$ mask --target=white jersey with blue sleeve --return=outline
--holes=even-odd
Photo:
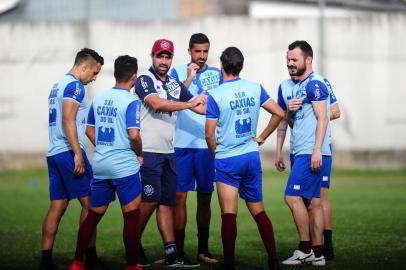
[[[141,117],[141,123],[142,127],[141,134],[143,145],[143,151],[157,153],[174,153],[173,143],[174,133],[178,112],[165,112],[157,110],[156,111],[144,101],[151,95],[159,95],[160,98],[169,100],[186,102],[190,100],[194,97],[185,86],[175,78],[168,76],[164,82],[158,76],[152,67],[147,71],[140,74],[136,81],[134,88],[134,93],[142,100]]]
[[[140,100],[126,89],[116,88],[112,88],[96,96],[93,101],[88,115],[87,125],[95,127],[95,148],[93,168],[95,178],[100,179],[113,179],[126,177],[135,174],[139,171],[140,166],[135,153],[131,146],[128,134],[128,129],[140,129],[140,112],[141,104]]]
[[[294,148],[293,152],[297,155],[304,154],[312,154],[316,138],[317,119],[313,110],[312,103],[317,102],[322,102],[326,103],[327,117],[329,120],[330,112],[329,91],[324,81],[323,77],[313,72],[306,78],[306,79],[296,84],[293,88],[293,95],[302,100],[302,104],[301,108],[293,113],[293,119],[294,123],[292,133],[294,140],[293,144]],[[321,151],[323,155],[331,155],[330,144],[330,123],[328,120],[327,129]]]
[[[205,140],[205,116],[197,114],[188,109],[188,110],[179,111],[175,129],[174,142],[174,147],[181,148],[207,148],[207,144]],[[197,72],[188,89],[194,96],[199,95],[204,90],[210,93],[222,83],[222,75],[220,69],[213,67],[207,66],[204,70]],[[183,83],[187,78],[187,71],[189,64],[185,64],[171,69],[170,75]]]
[[[86,100],[86,92],[82,83],[71,74],[66,74],[54,84],[48,97],[49,111],[49,140],[47,156],[52,156],[72,149],[68,141],[65,134],[62,121],[62,115],[63,101],[66,99],[72,100],[80,105],[76,116],[76,121],[78,140],[80,147],[84,150],[85,140],[85,126],[87,109]]]
[[[288,106],[289,101],[294,97],[293,94],[293,88],[296,83],[291,79],[289,79],[284,81],[279,85],[278,90],[278,98],[277,102],[278,104],[284,111],[286,113]],[[291,154],[295,154],[294,151],[294,145],[293,147],[294,140],[292,132],[291,131],[290,142],[290,150]]]
[[[271,99],[265,90],[260,84],[238,78],[233,80],[223,82],[217,89],[208,95],[206,118],[208,120],[217,120],[217,125],[215,135],[217,144],[215,158],[220,159],[236,156],[251,152],[258,151],[258,144],[252,139],[256,137],[256,132],[260,108],[265,103]]]

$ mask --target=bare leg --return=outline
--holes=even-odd
[[[299,235],[300,241],[310,241],[309,224],[309,217],[308,213],[307,208],[304,203],[302,198],[297,196],[285,196],[285,201],[289,207],[292,213]]]
[[[42,250],[51,250],[53,247],[56,235],[60,221],[69,203],[67,199],[62,200],[51,200],[49,209],[44,219],[42,229]]]

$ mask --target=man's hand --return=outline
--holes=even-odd
[[[315,172],[320,170],[322,166],[322,155],[321,150],[320,148],[316,148],[312,150],[314,151],[313,152],[311,158],[311,170]]]
[[[193,80],[194,77],[199,69],[199,66],[197,64],[193,63],[192,63],[188,66],[187,71],[187,76],[189,80]]]
[[[192,100],[190,101],[191,105],[192,108],[197,106],[199,105],[203,105],[207,103],[207,98],[205,94],[205,93],[202,92],[202,93],[197,96]]]
[[[286,168],[286,166],[284,162],[282,154],[276,154],[275,158],[275,162],[274,164],[276,169],[280,172],[284,171]]]
[[[260,147],[265,141],[266,140],[261,137],[257,137],[252,139],[256,142],[257,142],[257,143]]]
[[[144,163],[143,156],[141,155],[142,156],[137,156],[137,159],[140,164],[141,167]]]
[[[300,109],[302,105],[302,101],[298,98],[297,97],[293,98],[293,99],[289,101],[288,106],[289,110],[292,111],[296,111]]]
[[[84,174],[85,170],[85,165],[84,160],[82,154],[82,153],[78,154],[75,154],[74,159],[74,166],[75,164],[74,171],[74,175],[77,176],[82,176]]]

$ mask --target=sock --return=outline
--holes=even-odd
[[[169,263],[172,263],[178,256],[177,252],[176,243],[174,242],[167,242],[169,243],[165,243],[164,247],[165,251],[165,261]]]
[[[104,214],[99,214],[91,210],[89,210],[89,212],[87,216],[80,226],[78,233],[76,249],[75,256],[75,260],[78,261],[84,261],[85,253],[86,250],[88,246],[93,233],[103,215]]]
[[[311,242],[309,241],[300,241],[299,246],[298,244],[298,249],[303,252],[307,254],[310,253],[311,249]]]
[[[41,253],[41,263],[45,265],[51,265],[53,262],[52,253],[52,249],[48,250],[42,250]]]
[[[314,245],[316,246],[312,246],[313,251],[315,255],[315,257],[319,257],[323,255],[323,246],[321,245]]]
[[[209,227],[198,227],[198,253],[201,254],[207,254],[208,252],[208,247],[209,231]]]
[[[123,237],[126,255],[126,266],[133,266],[137,265],[137,251],[139,243],[140,233],[140,229],[139,218],[140,210],[136,209],[125,213],[123,213],[124,220]]]
[[[175,232],[175,240],[178,254],[180,255],[178,256],[184,256],[184,247],[185,233],[185,229],[176,229]]]
[[[96,247],[88,247],[86,250],[85,256],[86,260],[86,261],[93,260],[97,259]]]
[[[222,238],[223,248],[224,263],[228,265],[234,265],[235,257],[235,242],[237,234],[236,214],[228,213],[224,214],[222,214],[222,219],[221,234]]]
[[[268,255],[269,258],[273,258],[276,257],[276,252],[275,241],[272,223],[265,212],[266,211],[262,211],[254,217],[264,245],[267,251]]]
[[[326,250],[331,250],[333,249],[332,236],[332,230],[324,230],[324,246]]]

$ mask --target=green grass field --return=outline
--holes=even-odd
[[[330,194],[334,209],[334,239],[336,259],[328,264],[324,269],[406,269],[406,171],[336,171],[333,175],[333,186]],[[0,171],[0,269],[37,269],[40,250],[41,224],[49,203],[48,198],[48,180],[46,171],[42,169],[19,171]],[[286,259],[297,246],[298,236],[290,212],[283,201],[283,191],[288,173],[279,174],[267,171],[264,178],[264,200],[267,211],[274,224],[279,259]],[[238,233],[236,247],[236,256],[238,269],[266,269],[266,255],[254,221],[250,216],[242,200],[240,203],[238,219]],[[99,256],[113,269],[123,269],[124,251],[122,240],[122,218],[118,203],[116,201],[110,208],[99,226],[97,244]],[[79,204],[74,200],[62,220],[54,249],[54,257],[60,269],[67,269],[73,256],[78,226]],[[143,237],[143,243],[151,259],[159,259],[164,254],[155,219],[150,221],[146,232]],[[220,231],[220,213],[216,195],[211,203],[213,208],[210,240],[211,250],[217,257],[221,258],[222,251]],[[190,192],[188,204],[188,223],[186,235],[186,251],[190,257],[194,257],[196,252],[196,231],[194,218],[195,204],[195,194]],[[208,266],[201,266],[200,269],[215,269]]]

